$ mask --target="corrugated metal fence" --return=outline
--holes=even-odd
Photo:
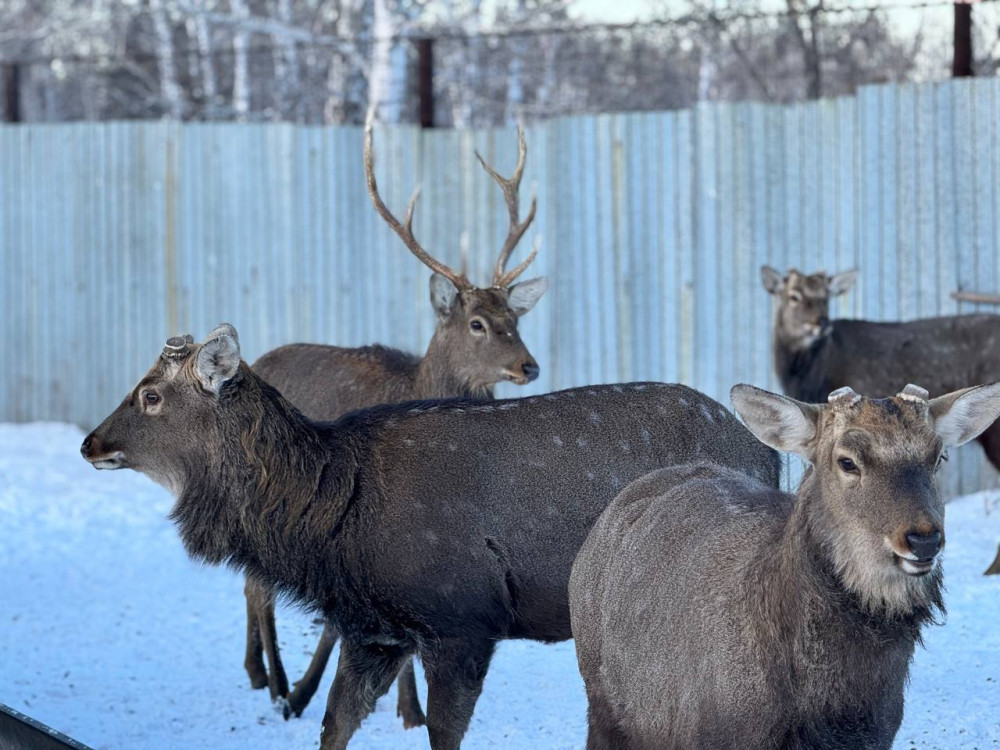
[[[864,89],[857,97],[791,106],[711,104],[686,112],[562,118],[528,128],[529,157],[522,198],[536,185],[540,213],[520,255],[539,232],[544,244],[532,272],[549,276],[553,288],[522,322],[523,336],[542,366],[542,377],[529,389],[501,388],[507,396],[588,383],[635,379],[682,380],[722,400],[735,381],[775,386],[770,357],[771,302],[759,283],[759,266],[862,270],[858,287],[843,300],[837,314],[889,320],[971,311],[948,297],[957,287],[996,292],[1000,284],[1000,79]],[[354,128],[143,122],[0,127],[0,243],[2,274],[0,420],[67,420],[90,426],[114,407],[152,362],[167,334],[190,331],[199,337],[223,319],[237,325],[248,361],[285,341],[306,340],[352,345],[377,341],[421,351],[433,332],[426,271],[375,216],[363,186],[361,130]],[[497,188],[474,160],[476,148],[503,173],[512,170],[517,148],[513,131],[424,131],[401,127],[376,131],[377,168],[385,199],[401,215],[414,185],[424,188],[413,225],[424,246],[456,266],[462,230],[470,232],[470,276],[484,282],[506,230],[506,213]],[[996,483],[974,448],[952,465],[951,489],[968,491]]]

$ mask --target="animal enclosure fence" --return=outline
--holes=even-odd
[[[1000,287],[1000,79],[865,88],[855,97],[794,105],[706,104],[689,111],[560,118],[527,128],[529,151],[522,201],[533,183],[538,191],[539,213],[517,256],[522,257],[535,233],[543,245],[531,272],[549,276],[551,290],[521,322],[523,338],[542,366],[541,377],[528,388],[500,387],[501,395],[526,394],[587,383],[645,379],[686,382],[728,403],[728,387],[741,380],[776,388],[771,362],[772,302],[759,283],[759,266],[861,270],[858,286],[836,304],[835,315],[890,320],[974,311],[950,296],[955,289],[994,292]],[[221,320],[237,325],[248,360],[283,342],[310,341],[355,345],[377,341],[421,352],[434,330],[425,269],[375,215],[364,188],[361,129],[268,125],[113,122],[0,127],[0,239],[2,287],[0,420],[65,420],[91,426],[116,403],[152,362],[167,335],[184,331],[200,337]],[[423,186],[413,226],[424,247],[457,268],[461,235],[468,232],[470,278],[484,282],[506,232],[507,214],[498,190],[474,159],[474,148],[502,172],[511,171],[517,154],[514,130],[452,131],[403,127],[375,130],[376,169],[384,198],[400,216],[415,185]],[[948,490],[967,493],[996,483],[977,449],[966,449],[948,468]]]

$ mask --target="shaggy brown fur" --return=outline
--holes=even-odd
[[[324,722],[323,750],[342,749],[411,653],[419,653],[429,680],[428,729],[433,750],[457,748],[467,727],[496,643],[508,637],[558,641],[570,637],[567,585],[572,560],[598,514],[626,483],[659,466],[707,459],[749,473],[771,486],[778,484],[777,454],[759,443],[724,407],[690,388],[650,383],[582,388],[536,397],[487,403],[464,401],[412,403],[354,412],[331,424],[312,423],[240,361],[235,331],[223,325],[189,355],[192,366],[178,367],[162,360],[114,413],[87,438],[81,451],[98,468],[132,468],[158,479],[178,495],[172,515],[189,552],[200,560],[229,564],[322,613],[342,634],[341,655]]]
[[[831,397],[830,405],[812,406],[746,386],[734,388],[733,403],[757,437],[776,448],[793,451],[812,463],[796,495],[785,494],[731,469],[706,463],[663,469],[632,483],[610,504],[593,527],[574,564],[570,584],[571,622],[589,703],[588,750],[889,750],[900,723],[909,663],[922,626],[943,610],[938,552],[943,545],[944,506],[932,480],[944,449],[972,439],[1000,414],[1000,384],[956,392],[929,402],[912,386],[893,399],[869,400],[844,391]]]

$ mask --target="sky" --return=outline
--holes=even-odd
[[[669,5],[680,3],[660,2],[653,0],[576,0],[571,7],[571,13],[579,19],[594,22],[625,23],[646,18],[654,14],[655,10]]]

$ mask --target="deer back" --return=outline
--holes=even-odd
[[[291,344],[273,350],[260,357],[253,365],[253,370],[281,393],[306,416],[315,421],[331,421],[349,411],[378,404],[411,400],[422,397],[416,390],[416,377],[420,358],[396,349],[377,345],[365,347],[350,348],[313,344]],[[460,390],[453,395],[463,395]]]

